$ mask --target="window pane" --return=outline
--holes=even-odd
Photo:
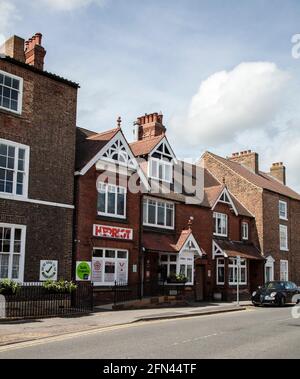
[[[144,200],[143,205],[143,223],[147,223],[148,219],[147,221],[147,212],[148,204],[147,200]]]
[[[152,159],[150,162],[150,173],[151,177],[156,178],[157,178],[158,165],[158,161]]]
[[[160,161],[159,168],[159,179],[163,180],[164,178],[164,164],[161,162]]]
[[[163,203],[158,203],[158,225],[165,225],[165,204]]]
[[[176,262],[177,260],[177,256],[175,255],[171,255],[169,256],[170,258],[170,262]]]
[[[93,252],[93,257],[102,258],[103,256],[103,250],[99,249],[94,249]]]
[[[13,259],[12,274],[12,279],[19,279],[19,267],[20,259],[20,255],[13,255]]]
[[[154,203],[150,201],[149,200],[148,207],[148,223],[151,224],[155,224],[156,222],[156,207],[155,203]]]
[[[176,265],[172,264],[170,264],[170,275],[176,275]]]
[[[117,255],[118,259],[127,259],[127,252],[123,251],[118,251]]]
[[[117,253],[113,250],[106,250],[105,255],[106,258],[115,258],[116,254]]]
[[[193,266],[189,265],[187,267],[187,279],[190,284],[192,282]]]
[[[117,214],[121,216],[124,216],[125,214],[125,197],[124,190],[118,189],[117,207]]]
[[[104,281],[107,283],[111,283],[115,281],[115,262],[105,262],[105,270]]]
[[[160,259],[161,259],[162,262],[168,262],[168,255],[162,255]]]
[[[111,187],[109,187],[108,198],[108,213],[113,214],[117,213],[116,212],[116,197],[115,188]]]
[[[105,213],[106,211],[105,207],[106,201],[106,194],[105,189],[102,188],[98,194],[98,211],[102,213]]]
[[[0,254],[0,278],[3,279],[8,278],[8,271],[9,259],[9,255]]]
[[[166,213],[166,226],[171,227],[173,227],[173,209],[171,208],[167,208]]]
[[[186,266],[184,265],[180,265],[180,273],[179,271],[180,275],[182,275],[186,276],[186,271],[185,273],[186,269]]]

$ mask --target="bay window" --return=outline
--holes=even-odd
[[[0,70],[0,108],[16,113],[20,114],[22,109],[22,99],[23,83],[23,79],[10,74]]]
[[[229,266],[228,264],[229,272],[229,284],[232,285],[236,285],[238,282],[238,277],[239,279],[239,284],[242,285],[246,285],[247,283],[247,264],[245,259],[241,259],[240,264],[240,271],[238,274],[238,263],[237,258],[229,258]]]
[[[228,217],[226,214],[214,212],[213,216],[214,220],[214,235],[226,237],[228,236]]]
[[[0,279],[9,279],[17,281],[23,281],[24,262],[25,246],[25,239],[26,227],[22,225],[0,224]]]
[[[159,227],[170,229],[174,229],[175,207],[173,203],[147,198],[145,198],[143,205],[143,221],[144,225]]]
[[[121,284],[125,285],[128,281],[128,250],[117,250],[111,249],[93,248],[92,269],[92,280],[94,284],[99,285],[113,285],[116,281]]]
[[[97,207],[98,215],[111,217],[126,218],[126,188],[118,186],[102,183],[99,184],[98,201]]]
[[[27,195],[28,180],[29,160],[29,147],[24,145],[9,141],[0,139],[0,194],[22,196],[26,197]]]
[[[174,277],[178,275],[182,276],[186,278],[186,284],[193,285],[194,281],[194,253],[185,252],[185,253],[179,255],[177,254],[160,254],[160,265],[161,269],[160,274],[160,279],[163,283],[169,278]]]

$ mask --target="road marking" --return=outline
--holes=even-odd
[[[112,327],[96,328],[91,330],[69,333],[63,335],[47,337],[35,340],[27,341],[4,346],[0,346],[0,354],[8,351],[20,349],[28,348],[49,343],[60,342],[74,338],[78,337],[82,337],[95,334],[99,334],[112,331],[142,326],[162,323],[189,320],[200,318],[202,319],[214,316],[215,317],[227,316],[232,313],[217,313],[215,314],[199,315],[197,316],[192,314],[191,317],[188,313],[186,317],[154,320],[148,321],[134,322],[129,324],[110,326]],[[242,313],[246,311],[241,311],[237,313]]]

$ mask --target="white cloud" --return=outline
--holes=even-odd
[[[68,11],[86,7],[93,4],[101,6],[105,4],[105,0],[42,0],[42,2],[46,4],[49,8],[60,11]]]
[[[278,113],[282,108],[285,96],[284,89],[289,77],[287,73],[279,69],[274,63],[264,62],[250,62],[240,64],[231,71],[222,71],[214,74],[201,83],[200,87],[196,95],[192,99],[186,119],[185,135],[192,145],[217,145],[226,143],[233,139],[238,133],[247,130],[259,129],[262,125],[264,126],[273,121]],[[177,132],[181,130],[177,127]]]
[[[19,16],[15,6],[10,0],[0,0],[0,46],[4,43],[6,39],[6,35],[10,26],[19,18]]]

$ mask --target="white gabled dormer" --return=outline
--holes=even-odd
[[[150,153],[148,159],[148,176],[149,178],[166,182],[171,183],[173,182],[173,165],[175,161],[176,163],[176,158],[166,137],[164,137],[154,149]]]
[[[234,203],[231,195],[228,190],[226,186],[225,186],[219,195],[212,207],[212,210],[214,210],[218,203],[228,204],[232,209],[237,217],[238,213],[238,212]]]

